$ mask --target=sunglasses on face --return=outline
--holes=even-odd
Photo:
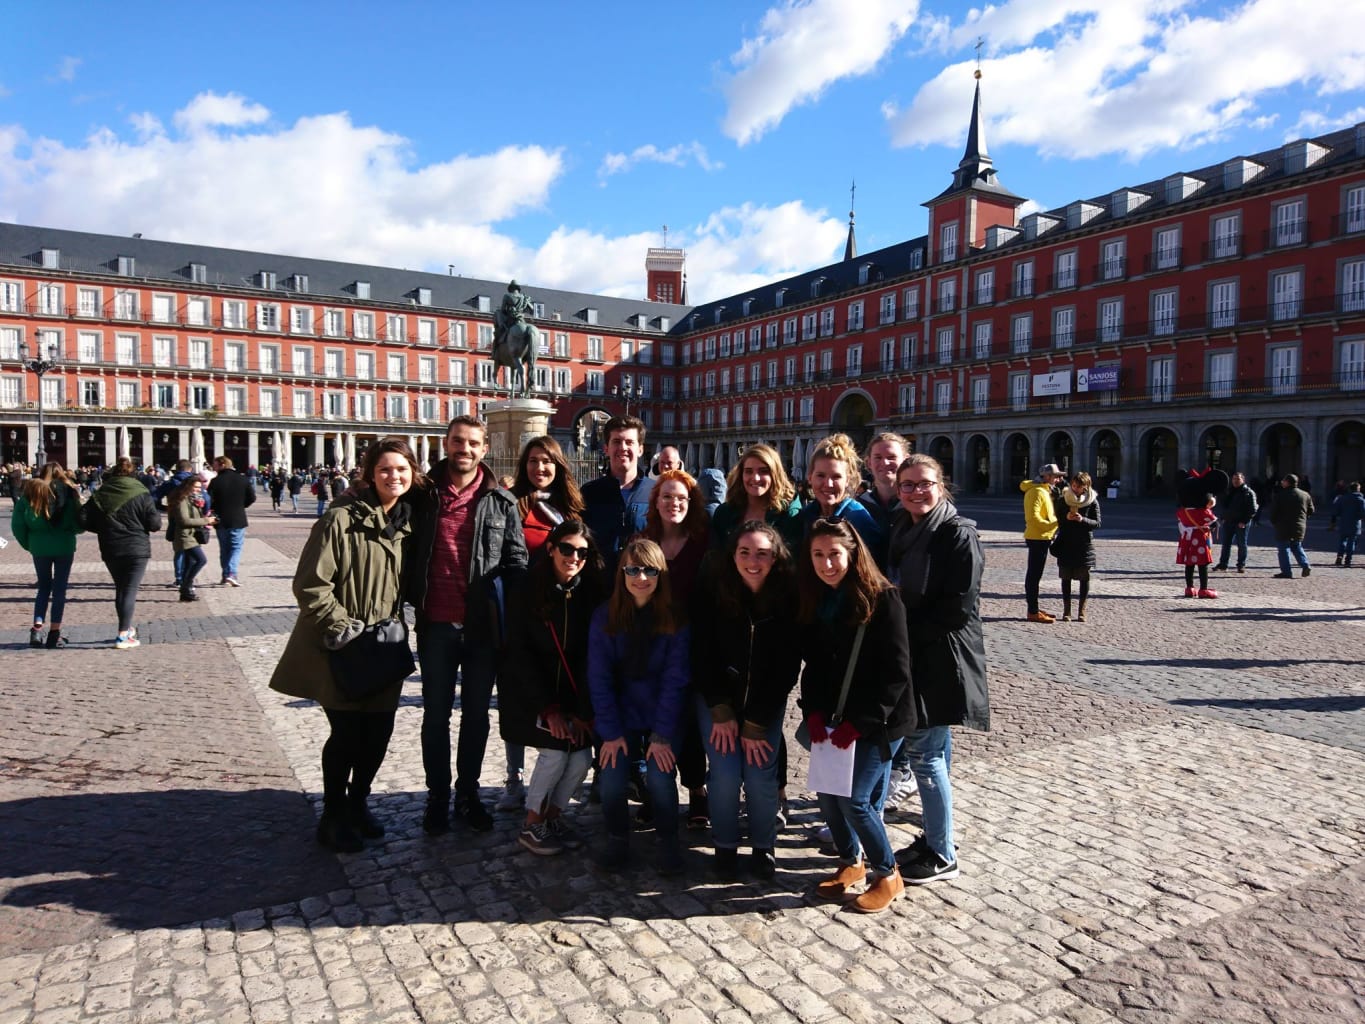
[[[628,577],[633,579],[643,575],[648,579],[656,579],[660,574],[660,569],[650,566],[627,565],[622,567],[622,572]]]
[[[585,560],[588,556],[589,547],[585,546],[578,546],[565,542],[560,542],[556,544],[556,549],[560,556],[569,560]]]

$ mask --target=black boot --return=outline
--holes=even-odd
[[[376,819],[367,806],[367,795],[352,791],[348,797],[351,825],[364,839],[376,839],[381,838],[386,834],[384,826]]]
[[[352,853],[361,851],[364,845],[360,835],[351,824],[349,814],[343,810],[325,809],[318,825],[316,836],[318,843],[335,852],[342,853]]]
[[[49,632],[45,644],[46,649],[55,649],[67,646],[67,641],[61,634],[60,627],[52,627]]]

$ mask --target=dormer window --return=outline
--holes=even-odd
[[[354,293],[358,299],[368,299],[371,297],[370,292],[370,283],[366,281],[355,281],[352,286]]]
[[[589,307],[584,310],[584,318],[587,325],[597,325],[599,321],[599,311],[595,308]]]
[[[60,250],[45,248],[41,250],[41,264],[44,269],[51,269],[55,270],[60,268]]]
[[[486,295],[476,295],[476,309],[480,312],[487,313],[491,312],[491,297]]]
[[[274,289],[276,286],[276,273],[263,270],[258,272],[257,279],[257,285],[262,288],[267,289]]]
[[[755,301],[753,297],[749,297],[743,300],[743,315],[747,316],[751,314],[753,307]]]
[[[779,308],[784,305],[785,295],[789,289],[785,287],[779,287],[775,293],[775,307]]]
[[[721,321],[723,312],[726,308],[722,305],[715,307],[713,314],[715,324],[719,324]]]
[[[415,289],[415,300],[418,305],[427,306],[431,305],[432,297],[431,289],[422,287]]]
[[[117,272],[120,276],[131,277],[135,275],[135,259],[130,256],[123,256],[121,255],[117,257]]]
[[[205,264],[199,263],[191,263],[189,266],[189,279],[194,283],[203,284],[207,283],[207,268]]]
[[[827,278],[819,277],[811,282],[810,289],[810,298],[819,298],[821,291],[821,287]]]
[[[291,289],[296,292],[301,293],[307,293],[309,290],[309,279],[307,275],[295,273],[291,278]]]
[[[858,276],[858,283],[865,286],[870,281],[873,264],[869,263],[865,263],[859,267]]]

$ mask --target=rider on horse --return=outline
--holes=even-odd
[[[532,388],[538,333],[531,320],[533,309],[531,301],[523,294],[519,285],[514,278],[508,285],[500,306],[495,312],[495,330],[493,352],[495,365],[509,369],[508,384],[515,389],[512,376],[520,377],[522,394],[528,394]]]

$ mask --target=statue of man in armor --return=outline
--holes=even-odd
[[[518,324],[530,324],[533,310],[532,302],[523,294],[518,283],[514,279],[509,282],[499,307],[495,314],[495,345],[503,340],[511,329]]]

